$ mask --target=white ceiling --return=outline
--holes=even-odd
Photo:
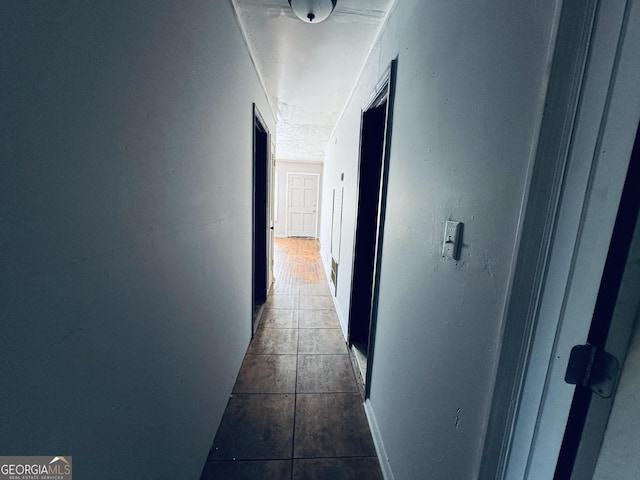
[[[294,16],[287,0],[232,0],[277,117],[276,148],[276,158],[281,159],[315,161],[324,159],[324,148],[355,83],[379,30],[395,0],[338,0],[334,11],[328,19],[318,24],[306,24]]]

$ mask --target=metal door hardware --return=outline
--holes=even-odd
[[[577,345],[572,348],[565,376],[565,383],[579,385],[590,389],[591,391],[604,398],[610,398],[614,391],[618,378],[620,369],[618,360],[612,355],[599,349],[595,346],[587,344],[588,345]]]

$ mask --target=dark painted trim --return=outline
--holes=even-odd
[[[378,199],[379,205],[377,217],[376,237],[373,267],[373,284],[367,355],[367,369],[365,373],[365,398],[369,398],[371,381],[371,376],[374,354],[380,276],[385,217],[386,217],[386,203],[388,184],[388,176],[394,99],[397,70],[397,57],[390,64],[383,74],[374,91],[361,110],[360,147],[360,154],[362,150],[364,118],[365,113],[386,103],[386,116],[381,169],[381,181]],[[349,348],[353,346],[351,331],[351,317],[353,302],[354,267],[352,268],[351,289],[350,298],[348,328],[348,342]],[[358,164],[358,171],[356,181],[356,209],[358,208],[360,197],[359,184],[360,186],[361,157]],[[356,221],[354,225],[353,261],[355,266],[356,255],[358,218],[356,213]]]

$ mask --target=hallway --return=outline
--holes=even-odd
[[[318,252],[318,242],[314,239],[282,238],[275,242],[275,281],[269,296],[256,334],[249,347],[200,480],[230,479],[321,479],[334,480],[364,478],[374,480],[382,477],[363,407],[361,387],[357,381],[341,330]]]

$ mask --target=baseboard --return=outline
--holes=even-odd
[[[364,405],[366,416],[368,421],[376,451],[378,457],[384,480],[394,480],[394,476],[389,461],[381,436],[379,428],[369,399],[367,399]]]
[[[345,339],[345,342],[348,337],[348,324],[342,314],[337,302],[337,298],[335,295],[331,295],[334,304],[335,310],[338,317],[342,332]]]

